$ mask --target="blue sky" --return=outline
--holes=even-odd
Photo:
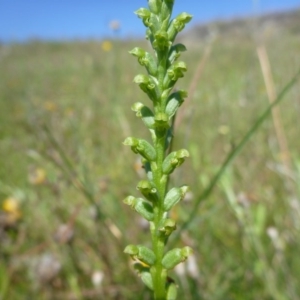
[[[144,28],[141,22],[132,12],[139,8],[147,5],[147,0],[44,0],[0,0],[0,41],[23,41],[34,38],[43,39],[78,39],[103,38],[111,36],[112,32],[108,25],[111,20],[117,20],[121,23],[121,28],[118,34],[122,37],[135,36],[142,36],[144,32]],[[300,0],[199,0],[177,0],[175,5],[174,14],[184,11],[194,14],[194,18],[190,26],[197,23],[221,18],[226,19],[238,16],[250,15],[254,13],[262,13],[287,9],[300,8]]]

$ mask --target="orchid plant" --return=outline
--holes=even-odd
[[[177,34],[184,29],[185,25],[191,20],[192,16],[184,12],[173,19],[171,17],[175,0],[148,0],[148,8],[140,8],[135,13],[143,22],[146,27],[146,37],[150,42],[153,49],[153,54],[137,47],[130,51],[146,69],[147,73],[138,75],[134,78],[134,82],[138,84],[142,91],[146,93],[150,100],[152,108],[140,102],[133,103],[132,109],[149,130],[152,142],[133,137],[126,138],[124,144],[131,147],[133,152],[140,155],[147,175],[147,180],[142,180],[136,185],[142,197],[129,196],[124,199],[124,203],[128,205],[149,222],[152,241],[152,250],[142,245],[129,245],[125,248],[124,252],[130,255],[135,261],[134,267],[147,287],[152,290],[155,300],[176,299],[177,289],[175,282],[168,275],[168,271],[172,269],[178,264],[186,260],[192,252],[191,247],[176,248],[166,252],[165,248],[169,237],[176,228],[176,222],[169,217],[170,210],[183,199],[188,190],[188,186],[184,185],[168,189],[169,176],[176,168],[180,166],[189,155],[185,148],[170,152],[170,146],[172,138],[172,126],[175,115],[187,95],[186,90],[175,90],[174,87],[178,79],[183,77],[187,69],[186,64],[182,61],[178,60],[181,54],[187,48],[182,44],[174,42]]]

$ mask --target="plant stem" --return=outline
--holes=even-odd
[[[165,147],[167,130],[159,131],[161,130],[155,130],[156,139],[153,141],[157,156],[155,170],[152,170],[154,182],[156,186],[158,196],[158,200],[154,207],[154,227],[152,230],[152,240],[153,250],[156,256],[156,262],[152,271],[152,276],[154,291],[154,300],[164,300],[166,297],[166,275],[163,270],[162,261],[164,253],[165,243],[165,238],[162,238],[159,233],[159,229],[164,219],[164,212],[163,205],[167,187],[168,180],[162,180],[163,178],[162,165],[165,158]],[[166,65],[167,57],[167,53],[158,52],[157,64],[158,66],[158,81],[161,94],[164,88],[163,83],[167,68]],[[165,108],[162,103],[161,98],[158,102],[158,106],[155,110],[155,114],[163,112]]]
[[[161,300],[165,299],[166,276],[164,276],[163,271],[162,263],[161,262],[164,254],[165,240],[161,238],[159,233],[159,229],[164,218],[163,201],[165,196],[166,190],[166,182],[162,181],[162,165],[165,155],[165,142],[166,134],[157,138],[155,143],[155,147],[157,155],[156,168],[153,172],[153,178],[157,189],[158,195],[158,200],[154,208],[154,225],[151,231],[152,237],[153,250],[156,256],[156,262],[152,269],[152,275],[154,290],[154,300]]]

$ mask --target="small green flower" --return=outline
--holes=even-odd
[[[149,161],[155,161],[156,157],[156,151],[154,147],[148,142],[146,140],[134,138],[135,137],[129,137],[125,139],[124,144],[125,145],[129,145],[134,153],[138,153],[143,156],[143,157]]]
[[[124,253],[126,253],[130,255],[134,260],[138,260],[148,265],[152,265],[155,263],[156,259],[156,257],[152,250],[142,245],[129,245],[124,249]]]
[[[138,17],[142,19],[145,26],[148,27],[150,23],[149,22],[151,14],[151,13],[148,9],[144,8],[139,8],[141,9],[138,9],[135,13]]]
[[[153,56],[149,53],[142,49],[138,47],[136,47],[129,52],[129,53],[137,57],[140,64],[140,65],[145,66],[147,70],[150,75],[155,76],[157,73],[157,67],[156,62]]]
[[[187,188],[189,187],[185,185],[179,188],[177,187],[175,187],[170,190],[169,191],[165,197],[164,201],[164,205],[163,207],[165,211],[168,211],[180,201],[183,200],[184,197],[189,188]]]
[[[162,262],[164,268],[168,269],[172,269],[177,265],[180,263],[185,261],[193,252],[193,251],[190,247],[186,246],[186,247],[179,249],[181,248],[176,248],[171,250],[164,255]]]
[[[178,109],[184,101],[184,97],[185,99],[187,96],[187,92],[183,90],[180,90],[175,92],[170,95],[166,106],[166,113],[168,114],[169,118],[172,118],[176,113]]]
[[[136,211],[143,217],[147,220],[149,221],[153,221],[154,215],[153,211],[153,207],[150,203],[146,201],[141,198],[136,198],[132,196],[128,196],[122,201]]]
[[[170,174],[178,167],[184,162],[185,158],[189,157],[189,152],[185,149],[180,149],[182,150],[175,151],[169,154],[165,159],[163,163],[162,168],[164,174]]]
[[[170,40],[173,41],[179,32],[183,30],[185,26],[192,18],[192,16],[184,12],[183,12],[174,19],[172,21],[168,29],[168,35]]]

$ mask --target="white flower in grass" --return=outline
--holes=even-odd
[[[278,231],[275,227],[268,227],[267,229],[267,233],[270,238],[272,241],[276,241],[277,240],[279,236]]]
[[[37,261],[35,270],[37,278],[41,283],[48,283],[52,281],[58,274],[60,271],[62,266],[61,265],[60,261],[51,253],[45,253]]]
[[[97,287],[101,286],[104,278],[104,273],[101,271],[97,270],[93,272],[91,278],[92,282],[95,287]]]

